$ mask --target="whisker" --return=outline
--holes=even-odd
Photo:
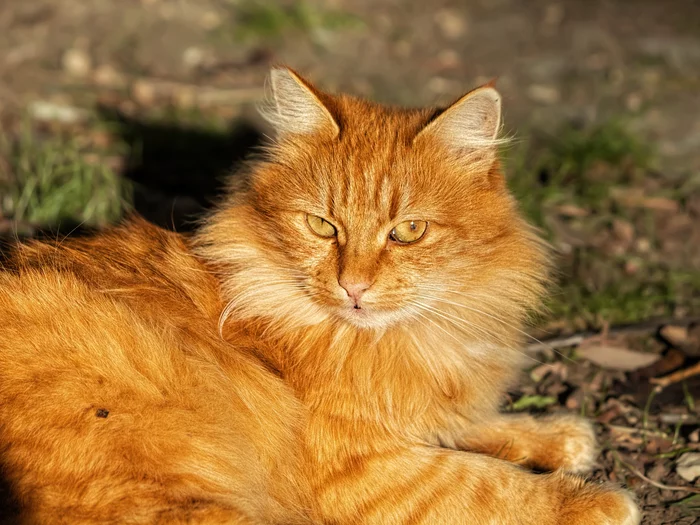
[[[477,330],[482,336],[487,337],[491,337],[494,335],[483,328],[468,322],[467,320],[458,317],[438,309],[432,306],[421,303],[416,302],[416,304],[455,324],[455,321],[459,321],[464,325],[470,328]],[[470,332],[469,331],[469,335],[476,337],[480,335]]]
[[[459,303],[442,298],[426,295],[418,295],[425,299],[429,299],[464,308],[486,316],[511,328],[528,338],[529,338],[545,347],[550,349],[572,363],[576,362],[561,352],[528,333],[500,318],[487,312],[463,303]],[[432,288],[432,289],[460,295],[467,298],[478,300],[480,299],[478,297],[455,291],[449,290],[444,290],[437,288]]]
[[[427,307],[421,303],[414,302],[415,305],[421,307],[427,311],[428,311],[443,318],[454,326],[460,328],[455,322],[454,320],[465,323],[467,321],[452,315],[454,321],[448,317],[446,317],[447,313],[432,307]],[[535,362],[542,365],[553,366],[552,364],[545,363],[528,354],[521,349],[513,347],[502,342],[497,342],[505,348],[512,351],[517,352],[525,356]],[[490,334],[483,329],[474,325],[467,323],[467,326],[478,329],[487,336],[492,336],[495,334]],[[479,336],[468,331],[466,332],[475,337]]]

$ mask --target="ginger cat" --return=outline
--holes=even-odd
[[[501,96],[489,85],[472,91],[445,109],[401,110],[321,92],[289,69],[272,70],[273,101],[265,113],[277,130],[276,140],[232,184],[229,197],[190,240],[137,219],[92,238],[20,245],[0,276],[0,462],[21,523],[371,524],[434,524],[633,525],[641,519],[630,495],[611,486],[585,483],[577,474],[589,469],[597,453],[590,423],[572,416],[499,415],[501,394],[520,369],[522,324],[544,291],[548,255],[509,196],[497,159]],[[535,475],[530,469],[556,472]]]

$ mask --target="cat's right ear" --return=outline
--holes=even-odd
[[[321,134],[331,139],[336,137],[339,133],[339,127],[336,121],[322,101],[317,90],[309,83],[292,70],[284,67],[278,67],[271,70],[269,81],[271,89],[271,97],[261,109],[262,116],[275,128],[278,136]]]
[[[458,156],[475,152],[488,156],[495,151],[497,146],[505,141],[498,136],[501,126],[501,96],[491,84],[487,84],[468,93],[449,106],[419,132],[413,141],[420,141],[429,138],[440,141]]]

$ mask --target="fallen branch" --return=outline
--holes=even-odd
[[[668,434],[660,430],[652,430],[644,428],[629,427],[618,425],[611,424],[607,423],[603,423],[606,427],[613,431],[630,434],[642,434],[654,436],[658,437],[669,438]]]
[[[616,460],[630,472],[644,481],[662,490],[679,491],[700,494],[700,489],[698,488],[686,486],[677,486],[667,485],[653,480],[649,478],[633,466],[622,460],[616,451],[611,451]]]
[[[640,335],[657,332],[661,328],[668,325],[681,326],[688,326],[696,323],[700,323],[700,318],[696,317],[690,318],[665,318],[655,319],[633,324],[621,325],[607,328],[605,335],[620,335],[624,334],[633,335]],[[580,345],[585,340],[602,335],[599,331],[588,330],[582,332],[562,337],[545,338],[532,344],[526,346],[525,350],[535,352],[550,349],[557,349]]]
[[[700,418],[689,414],[674,414],[670,413],[668,414],[660,414],[658,417],[661,422],[667,424],[675,424],[682,423],[687,425],[691,425],[700,424]]]
[[[686,368],[672,373],[666,376],[659,378],[651,378],[650,382],[656,385],[655,390],[657,393],[662,391],[665,388],[671,385],[685,380],[696,375],[700,375],[700,362]]]

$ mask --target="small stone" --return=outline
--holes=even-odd
[[[140,104],[145,105],[151,105],[155,98],[155,88],[152,84],[145,80],[137,80],[133,85],[131,91],[133,99]]]
[[[213,11],[208,11],[204,13],[200,20],[200,24],[203,29],[208,30],[212,30],[220,26],[222,22],[222,18],[217,12]]]
[[[182,108],[187,108],[195,106],[197,98],[196,93],[193,89],[188,86],[184,86],[180,88],[175,90],[172,96],[174,104]]]
[[[634,226],[628,221],[620,219],[614,219],[612,225],[613,232],[618,240],[626,247],[630,246],[633,240],[634,236]]]
[[[202,49],[195,46],[191,46],[184,51],[182,59],[186,67],[192,69],[196,68],[201,65],[204,60],[204,53]]]
[[[90,57],[85,50],[77,48],[71,48],[64,53],[62,59],[62,65],[64,70],[69,74],[76,77],[85,77],[90,73],[92,66]]]
[[[446,69],[452,69],[457,68],[460,64],[460,59],[459,54],[455,51],[451,49],[446,49],[439,52],[437,56],[437,60],[441,68]]]
[[[697,443],[700,442],[700,428],[698,428],[691,432],[688,437],[689,441],[693,443]]]
[[[438,94],[442,94],[450,92],[453,83],[447,79],[443,77],[436,76],[431,79],[428,83],[428,89],[433,92]]]
[[[545,104],[554,104],[560,100],[560,92],[556,87],[542,84],[534,84],[529,86],[527,92],[529,96],[533,101]]]
[[[635,112],[639,111],[642,105],[643,99],[640,93],[630,93],[627,97],[625,102],[628,110]]]
[[[28,107],[28,112],[35,120],[42,121],[49,121],[60,122],[66,124],[71,124],[87,120],[89,116],[89,112],[85,109],[53,102],[51,101],[38,100],[31,103]]]
[[[640,238],[636,240],[635,246],[636,250],[640,253],[647,253],[650,251],[651,247],[651,243],[649,239],[645,238]]]
[[[464,17],[454,9],[440,9],[434,16],[434,20],[442,34],[449,40],[456,40],[465,35],[467,28],[467,23]]]
[[[121,86],[124,82],[124,78],[122,74],[117,71],[114,67],[108,64],[97,67],[93,74],[93,78],[96,84],[107,87],[114,87]]]

